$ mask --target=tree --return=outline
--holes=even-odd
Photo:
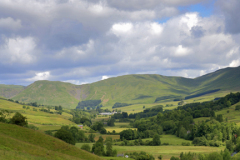
[[[153,137],[152,145],[154,146],[158,146],[161,145],[160,136],[157,134],[156,133]]]
[[[158,158],[160,160],[162,160],[162,155],[159,155]]]
[[[95,135],[91,133],[92,134],[89,134],[88,138],[90,142],[95,142],[94,137],[95,139]]]
[[[62,128],[56,132],[54,136],[55,137],[60,139],[70,144],[75,145],[75,141],[73,136],[72,135],[70,131],[69,133],[69,131]]]
[[[17,111],[13,117],[12,117],[10,121],[11,121],[11,123],[21,126],[27,126],[28,124],[27,119],[26,121],[27,118],[22,115],[18,112]]]
[[[223,118],[222,114],[221,114],[217,115],[217,116],[216,120],[220,122],[223,122]]]
[[[112,118],[108,120],[107,125],[110,126],[115,126],[114,121],[115,123],[115,119]]]
[[[106,155],[105,154],[103,143],[103,138],[100,136],[97,142],[93,145],[92,150],[93,153],[100,156]]]
[[[3,110],[1,111],[0,112],[0,122],[7,122],[7,121],[6,117],[9,116],[9,111],[7,110]]]
[[[91,147],[90,146],[89,144],[85,144],[83,145],[82,145],[81,149],[86,150],[86,151],[90,152]]]

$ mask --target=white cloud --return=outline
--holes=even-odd
[[[190,51],[189,50],[189,49],[184,47],[181,45],[180,45],[176,48],[175,52],[175,56],[184,56],[188,55]]]
[[[16,38],[10,38],[5,40],[5,45],[1,46],[0,50],[0,54],[2,58],[2,63],[8,63],[12,64],[14,62],[18,63],[22,63],[26,64],[27,63],[31,63],[35,60],[34,51],[34,50],[36,46],[34,39],[31,37],[26,37],[24,38],[18,37]]]
[[[107,76],[102,76],[102,79],[100,80],[104,80],[110,78]]]
[[[118,23],[113,25],[111,31],[112,29],[112,31],[115,35],[124,34],[128,32],[130,32],[133,27],[134,26],[130,23]]]
[[[162,33],[163,29],[162,25],[161,25],[157,23],[152,23],[151,25],[152,33],[154,34],[158,34]]]
[[[240,66],[240,60],[233,60],[229,65],[229,67],[236,67]]]
[[[43,72],[35,73],[35,76],[31,78],[25,80],[28,81],[33,81],[44,80],[48,80],[51,76],[49,71],[45,71],[47,72]]]
[[[198,21],[198,17],[197,13],[186,13],[185,16],[183,16],[180,22],[180,23],[185,24],[187,25],[190,30],[192,27],[197,25]]]

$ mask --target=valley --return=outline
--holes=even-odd
[[[204,160],[208,160],[208,155],[215,154],[221,155],[225,150],[227,143],[232,141],[233,150],[226,152],[227,154],[237,150],[239,138],[234,138],[235,135],[240,136],[240,111],[235,108],[240,105],[239,88],[240,82],[236,80],[238,75],[229,76],[232,72],[236,73],[240,68],[228,68],[194,79],[190,79],[178,77],[166,77],[158,75],[130,75],[113,78],[94,83],[79,86],[68,83],[60,82],[38,81],[26,87],[12,87],[5,93],[6,90],[2,89],[0,101],[0,116],[4,117],[1,121],[6,123],[0,123],[0,153],[4,155],[4,159],[106,159],[120,160],[125,158],[115,157],[120,154],[129,155],[143,151],[157,159],[161,155],[164,160],[172,159],[172,157],[179,157],[181,153],[194,153],[193,157],[205,156]],[[11,123],[11,119],[17,112],[27,118],[28,127],[20,127]],[[72,134],[75,146],[60,140],[56,138],[57,133],[63,130]],[[95,151],[99,157],[91,153],[93,147],[102,144],[101,150]],[[88,106],[80,109],[75,109],[79,101],[86,102],[81,104]],[[113,111],[119,112],[114,115],[98,115],[102,112],[111,112]],[[153,140],[156,135],[160,135],[160,144],[155,145],[155,140]],[[81,150],[88,145],[90,148],[89,152]],[[5,94],[13,93],[17,94],[11,98]],[[109,148],[106,144],[111,144],[111,154],[108,155]],[[119,103],[117,108],[113,108],[114,103]],[[240,157],[240,154],[236,154],[232,159]],[[5,110],[9,113],[4,118]],[[100,100],[100,103],[91,100]],[[82,124],[82,129],[78,126]],[[117,154],[112,153],[116,150]],[[189,98],[184,98],[188,96],[192,96]],[[202,130],[201,126],[206,128]],[[230,77],[226,80],[226,76]]]

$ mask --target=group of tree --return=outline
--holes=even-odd
[[[69,126],[62,126],[61,129],[60,129],[54,134],[54,138],[55,137],[64,141],[70,144],[75,145],[75,143],[84,142],[94,142],[94,137],[96,136],[92,136],[95,134],[90,134],[89,137],[86,137],[84,131],[80,130],[76,127],[74,127],[74,126],[70,128]]]
[[[179,157],[172,156],[170,159],[171,160],[236,160],[240,158],[232,157],[231,158],[231,154],[229,150],[228,149],[224,149],[226,150],[219,152],[221,153],[215,152],[214,152],[207,154],[199,154],[188,152],[189,153],[184,153],[182,152]]]
[[[112,139],[111,137],[107,137],[105,141],[105,143],[102,137],[100,136],[98,140],[94,145],[93,143],[92,149],[89,148],[91,148],[88,144],[84,144],[81,148],[82,149],[87,150],[85,151],[91,152],[97,155],[102,156],[108,156],[113,157],[117,156],[117,150],[113,150],[112,145]],[[105,152],[104,143],[106,146],[106,150]]]
[[[122,103],[116,102],[113,106],[112,108],[115,109],[113,108],[118,108],[128,106],[132,104]]]
[[[160,135],[164,132],[167,134],[172,134],[184,139],[193,140],[195,145],[199,145],[220,146],[224,142],[233,138],[237,131],[237,126],[232,123],[228,123],[224,120],[222,115],[215,115],[215,111],[219,110],[223,108],[227,108],[234,104],[238,103],[240,100],[240,93],[231,93],[216,101],[213,101],[201,103],[193,103],[178,107],[177,109],[171,110],[167,110],[163,111],[162,106],[154,107],[149,109],[145,109],[143,112],[134,114],[126,115],[124,119],[135,118],[134,122],[129,123],[133,128],[137,128],[137,131],[131,130],[125,130],[120,133],[120,137],[121,137],[127,140],[132,140],[140,138],[148,138],[156,134]],[[197,118],[200,117],[210,117],[211,120],[204,122],[194,123],[193,118]],[[116,114],[111,118],[119,119],[124,117],[125,113],[120,114]]]
[[[104,127],[103,123],[101,122],[95,122],[91,127],[92,130],[97,131],[98,131],[102,134],[106,134],[107,132],[105,128]]]
[[[70,120],[77,124],[82,124],[87,126],[91,126],[92,123],[90,117],[88,116],[90,115],[85,112],[80,110],[71,110],[70,114],[72,114],[73,118],[71,119]]]
[[[76,108],[77,109],[86,109],[84,108],[92,109],[96,109],[97,106],[101,108],[99,105],[101,102],[101,100],[85,100],[87,101],[83,101],[79,102]]]

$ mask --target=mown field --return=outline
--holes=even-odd
[[[192,141],[185,140],[177,137],[173,135],[161,135],[161,137],[160,139],[162,144],[165,143],[169,143],[169,145],[153,146],[123,146],[113,145],[113,149],[116,149],[118,152],[118,154],[124,153],[123,154],[131,152],[139,152],[144,151],[151,154],[157,159],[158,156],[161,155],[163,156],[163,159],[168,160],[172,157],[170,156],[179,156],[181,152],[187,152],[204,153],[219,152],[225,148],[226,147],[216,147],[196,146],[182,146],[182,143],[185,142],[190,142]],[[84,143],[77,143],[76,146],[80,148]],[[152,140],[152,138],[147,138],[149,139],[143,139],[143,141],[150,140]],[[91,146],[94,144],[92,143],[87,143]],[[116,142],[117,144],[120,142]]]

